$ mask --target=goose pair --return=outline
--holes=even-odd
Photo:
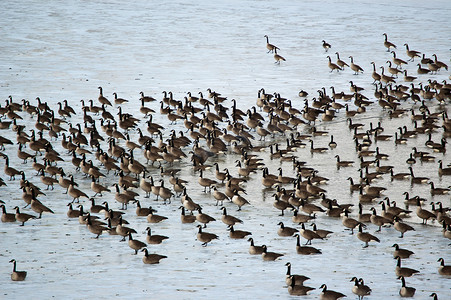
[[[358,277],[354,277],[349,281],[353,282],[352,281],[354,282],[354,287],[353,285],[352,292],[356,295],[357,295],[359,300],[363,300],[364,296],[366,296],[370,295],[372,290],[371,289],[369,286],[365,285],[363,280],[362,278],[358,279],[356,278]]]

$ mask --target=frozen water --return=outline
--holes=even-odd
[[[24,98],[33,103],[38,96],[56,110],[57,102],[65,99],[80,112],[80,99],[96,99],[100,85],[109,99],[113,92],[132,101],[122,106],[124,111],[140,116],[139,91],[161,100],[162,91],[173,91],[175,99],[182,100],[188,91],[196,94],[210,88],[237,100],[238,107],[244,110],[254,105],[260,87],[293,100],[293,106],[302,109],[304,102],[296,95],[301,88],[309,92],[309,101],[323,87],[349,93],[349,80],[365,88],[364,95],[374,101],[370,61],[380,66],[393,57],[383,46],[383,32],[398,46],[397,56],[406,60],[404,43],[430,57],[434,52],[441,61],[449,63],[451,27],[449,1],[267,1],[136,1],[130,4],[119,1],[2,1],[0,27],[2,32],[0,82],[1,98],[11,95],[16,103]],[[251,298],[262,299],[289,298],[285,285],[286,262],[291,261],[294,272],[311,277],[305,284],[316,288],[307,299],[317,298],[322,282],[353,299],[351,277],[363,277],[374,291],[368,299],[396,298],[401,284],[394,274],[393,242],[415,251],[415,257],[403,261],[403,265],[420,270],[420,274],[406,279],[409,286],[417,287],[417,298],[426,299],[431,292],[437,292],[441,300],[451,296],[449,280],[437,274],[438,258],[443,256],[448,265],[451,261],[449,241],[443,238],[439,225],[422,226],[414,213],[408,221],[417,231],[407,233],[402,240],[393,228],[384,228],[377,235],[382,242],[362,250],[362,242],[342,229],[341,221],[320,214],[316,222],[319,228],[334,231],[330,238],[312,243],[323,251],[321,256],[304,257],[295,253],[295,238],[282,238],[277,235],[278,221],[297,228],[291,221],[291,211],[282,218],[273,206],[272,191],[263,190],[258,173],[245,185],[250,206],[237,213],[233,204],[225,203],[229,213],[243,219],[244,224],[235,228],[250,231],[256,243],[268,245],[269,250],[285,254],[280,261],[268,262],[247,253],[249,244],[244,240],[232,240],[220,220],[221,213],[210,194],[204,194],[188,161],[175,165],[182,168],[181,178],[190,180],[187,193],[218,221],[211,223],[205,230],[219,235],[219,239],[204,248],[195,240],[197,231],[193,224],[180,224],[179,198],[168,205],[148,199],[139,190],[142,206],[151,205],[170,219],[159,224],[147,224],[145,218],[135,216],[132,204],[125,217],[137,231],[136,239],[145,240],[144,228],[150,225],[154,233],[170,236],[162,245],[149,245],[149,251],[167,255],[160,265],[151,266],[141,263],[141,253],[135,257],[132,250],[116,236],[102,235],[98,240],[82,225],[66,216],[66,204],[72,199],[58,186],[39,199],[55,211],[54,215],[44,214],[42,219],[28,221],[25,226],[2,223],[0,229],[0,298],[75,299],[116,297],[136,299]],[[337,199],[339,203],[358,203],[358,193],[349,194],[348,176],[358,179],[357,167],[336,169],[334,156],[339,153],[342,159],[358,161],[344,115],[342,111],[332,123],[318,122],[318,128],[334,135],[339,147],[323,155],[310,155],[308,149],[300,149],[295,154],[330,180],[327,186],[328,197]],[[391,182],[388,175],[375,184],[387,187],[385,194],[402,206],[403,190],[450,206],[450,196],[429,196],[429,186],[410,186],[410,182]],[[422,136],[408,141],[408,146],[395,146],[393,141],[377,143],[382,151],[391,156],[387,164],[394,165],[399,172],[408,170],[405,162],[413,146],[425,151],[426,136]],[[412,126],[408,116],[398,119],[388,119],[388,114],[375,104],[354,121],[367,124],[381,121],[387,134],[394,134],[400,125]],[[365,70],[364,75],[354,76],[350,70],[330,74],[326,56],[330,55],[334,61],[336,50],[348,64],[350,54]],[[8,186],[0,188],[9,213],[15,205],[23,206],[18,180],[10,181],[2,175]],[[427,176],[439,186],[450,186],[449,178],[438,178],[437,163],[417,163],[414,167],[416,176]],[[11,166],[23,169],[30,181],[44,188],[29,164],[24,165],[16,156],[16,146],[7,146],[4,152],[9,155]],[[75,171],[67,155],[60,165],[91,195],[88,181]],[[290,163],[271,161],[266,153],[261,154],[272,174],[282,165],[285,176],[294,176]],[[25,282],[10,282],[11,258],[18,260],[18,269],[29,271]],[[287,59],[279,65],[274,64],[273,54],[266,54],[264,34],[280,49],[279,54]],[[159,103],[148,105],[157,111],[153,120],[166,125],[165,138],[171,129],[184,130],[182,123],[170,127],[166,117],[158,115]],[[236,175],[234,163],[238,156],[231,154],[219,158],[218,163]],[[442,70],[436,75],[421,77],[421,81],[449,79],[449,72]],[[97,203],[106,199],[114,209],[120,208],[112,193],[97,198]],[[35,120],[24,114],[21,123],[32,129]],[[317,137],[314,145],[327,146],[330,137]],[[416,63],[410,63],[406,68],[410,75],[416,76]],[[327,54],[320,44],[323,39],[333,45]],[[15,141],[15,132],[3,130],[1,135]],[[436,154],[436,158],[450,164],[449,154]],[[111,185],[117,179],[110,175],[101,182]],[[431,112],[444,108],[431,102]],[[70,120],[74,124],[81,121],[80,113]],[[432,135],[434,141],[441,139],[441,131]],[[159,170],[151,167],[153,176],[159,178]],[[59,138],[54,147],[63,153]],[[367,230],[372,233],[378,228],[370,224]],[[214,172],[208,170],[205,175],[214,179]],[[410,108],[413,103],[407,102],[402,108]],[[87,210],[89,202],[81,201]]]

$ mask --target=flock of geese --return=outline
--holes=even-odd
[[[317,96],[309,101],[307,92],[299,91],[300,100],[293,101],[260,88],[255,106],[243,111],[239,108],[236,101],[209,89],[205,98],[201,91],[195,96],[189,92],[180,100],[174,99],[173,93],[164,91],[162,99],[140,93],[140,112],[126,113],[125,108],[133,108],[131,100],[120,98],[115,92],[112,102],[105,96],[100,86],[97,100],[82,101],[73,106],[66,100],[57,103],[56,108],[41,99],[16,101],[11,95],[0,108],[0,144],[4,167],[0,185],[18,185],[22,191],[23,206],[12,200],[1,200],[2,223],[15,223],[26,228],[29,224],[56,212],[59,203],[49,200],[45,193],[63,192],[66,198],[67,218],[77,219],[95,239],[103,239],[102,234],[119,235],[121,241],[126,241],[133,254],[142,253],[143,264],[157,264],[168,257],[149,250],[151,245],[171,242],[170,236],[154,234],[153,226],[161,222],[174,222],[143,202],[149,198],[161,205],[175,205],[180,208],[180,222],[194,226],[197,240],[206,248],[221,236],[208,230],[207,225],[220,219],[230,239],[249,241],[249,255],[259,255],[265,261],[280,260],[285,254],[269,251],[270,245],[256,245],[251,232],[239,229],[255,200],[245,192],[251,180],[274,197],[273,209],[284,221],[277,224],[277,236],[296,239],[295,248],[298,255],[321,255],[323,250],[313,247],[317,240],[327,240],[335,234],[331,231],[317,228],[322,218],[330,218],[360,240],[366,249],[373,242],[396,238],[382,232],[384,227],[391,226],[400,233],[400,239],[421,224],[403,221],[414,214],[425,224],[433,220],[437,225],[430,230],[451,240],[451,218],[447,204],[433,199],[450,193],[450,187],[437,187],[429,177],[417,177],[414,170],[427,163],[436,163],[439,179],[451,175],[451,166],[445,163],[447,138],[451,136],[451,121],[446,114],[446,105],[451,99],[451,85],[428,78],[426,74],[439,74],[449,67],[434,56],[433,60],[405,45],[409,61],[403,61],[395,55],[397,47],[386,39],[383,44],[392,55],[387,76],[382,65],[380,75],[373,62],[374,95],[365,95],[364,89],[350,81],[350,93],[318,89]],[[347,178],[355,203],[345,203],[331,197],[326,185],[329,179],[307,162],[299,158],[322,155],[336,169],[355,168],[359,179]],[[430,198],[405,194],[406,209],[400,203],[385,196],[386,188],[376,184],[383,176],[395,181],[410,181],[412,186],[421,185],[430,186]],[[395,275],[400,281],[399,294],[403,297],[414,297],[415,288],[407,286],[406,279],[419,272],[400,265],[414,253],[394,243]],[[367,109],[378,106],[389,119],[404,119],[406,125],[395,129],[383,128],[383,119],[378,124],[355,123],[355,117],[363,117]],[[289,295],[306,295],[315,288],[303,284],[309,277],[291,273],[291,263],[287,263],[286,284]],[[349,141],[336,141],[328,131],[318,130],[316,123],[349,127]],[[341,60],[338,51],[336,64],[328,56],[330,71],[341,71],[348,67],[357,75],[365,72],[350,55],[350,64]],[[394,144],[399,147],[399,155],[406,155],[405,165],[388,165],[389,155],[384,154],[384,146]],[[361,300],[373,292],[362,278],[352,277],[352,292]],[[130,218],[145,218],[149,224],[144,241],[134,238],[139,232],[126,218]],[[359,161],[344,160],[333,151],[351,144]],[[347,294],[331,290],[324,283],[320,288],[320,299],[340,299]],[[439,275],[451,276],[451,266],[445,264],[444,258],[435,258]],[[194,190],[214,197],[214,202],[196,201],[189,195]],[[13,259],[12,281],[24,281],[28,273],[16,270],[16,260]],[[418,62],[418,77],[409,76],[404,68],[416,58]],[[285,60],[266,36],[268,53],[273,52],[277,64]],[[190,166],[198,182],[192,185],[192,178],[181,178],[182,167]],[[235,165],[220,166],[220,157],[234,157]],[[412,147],[420,137],[426,137],[425,150]],[[272,174],[266,162],[280,162],[280,167]],[[220,214],[205,213],[213,210],[220,206]],[[332,46],[323,41],[325,52]],[[299,227],[285,226],[290,220]],[[233,208],[237,210],[235,215],[227,213]],[[371,227],[377,229],[374,234],[367,231]],[[136,205],[134,213],[130,211],[130,205]],[[404,167],[410,172],[396,172]],[[432,107],[438,107],[438,112],[432,112]],[[352,211],[358,205],[358,214]],[[437,293],[430,295],[437,300]]]

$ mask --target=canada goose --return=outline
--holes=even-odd
[[[418,78],[414,76],[410,76],[407,74],[407,70],[404,70],[404,81],[407,82],[412,82]]]
[[[410,256],[415,253],[407,249],[400,248],[398,244],[393,244],[393,246],[391,246],[395,248],[393,255],[394,258],[399,257],[403,259],[406,259],[410,257]]]
[[[403,276],[399,276],[398,279],[401,279],[402,283],[402,286],[399,292],[399,295],[402,297],[413,297],[415,293],[416,289],[415,288],[406,286],[405,280]]]
[[[96,180],[94,176],[91,176],[91,190],[95,192],[96,193],[92,196],[94,197],[98,195],[99,193],[99,196],[102,196],[102,192],[110,192],[110,190],[106,187],[96,182]]]
[[[352,289],[352,292],[356,295],[357,295],[359,300],[363,300],[364,296],[370,295],[372,290],[366,284],[365,286],[363,282],[361,283],[360,284],[360,280],[355,277],[354,277],[349,281],[354,281],[354,285]]]
[[[359,191],[360,189],[361,184],[357,183],[354,183],[353,178],[351,177],[349,177],[346,179],[350,181],[350,190],[352,194],[355,191]]]
[[[202,231],[202,227],[201,225],[197,225],[198,229],[197,238],[198,241],[202,242],[202,246],[205,246],[214,239],[219,239],[219,238],[216,234],[205,232]]]
[[[399,217],[395,216],[394,226],[395,230],[399,231],[401,233],[400,238],[403,238],[404,233],[408,231],[414,231],[415,229],[411,226],[407,224],[400,222],[401,219]]]
[[[126,211],[128,203],[135,200],[133,196],[131,194],[127,194],[125,188],[123,192],[120,191],[118,183],[114,183],[113,186],[115,186],[116,190],[114,198],[117,202],[121,203],[121,209]]]
[[[342,219],[342,224],[347,228],[351,230],[351,236],[353,233],[353,229],[359,225],[363,225],[361,226],[366,227],[364,224],[348,216],[349,211],[346,208],[344,211],[344,216]]]
[[[24,164],[28,162],[26,160],[35,158],[35,155],[30,154],[24,151],[22,151],[22,144],[19,143],[19,146],[17,151],[17,155],[19,159],[22,159]]]
[[[311,148],[310,146],[310,151],[312,154],[315,153],[324,153],[329,150],[327,149],[329,148],[323,147],[317,147],[315,148],[313,144],[314,143],[313,140],[310,140]]]
[[[216,181],[211,179],[205,178],[203,176],[203,171],[201,170],[200,169],[199,174],[198,182],[203,188],[204,186],[204,191],[205,193],[208,186],[209,190],[210,191],[211,191],[211,187],[212,185],[216,185],[219,183]]]
[[[349,65],[347,63],[340,59],[339,54],[340,53],[336,52],[335,53],[337,57],[337,65],[344,69],[345,66],[349,67]]]
[[[238,206],[238,211],[240,211],[242,206],[247,205],[245,204],[250,204],[245,198],[238,194],[238,192],[235,188],[234,190],[234,194],[231,199],[232,202]]]
[[[329,72],[334,72],[332,71],[337,70],[338,73],[340,70],[344,70],[340,66],[334,63],[332,63],[330,56],[327,56],[328,60],[328,67],[332,70]]]
[[[405,64],[407,64],[407,62],[401,59],[396,57],[396,53],[395,51],[391,51],[391,52],[393,55],[393,63],[400,67],[402,70],[402,65]],[[390,73],[395,74],[393,75],[397,76],[397,74],[402,72],[401,70],[395,69],[396,70],[391,69],[391,64],[389,64],[389,69]]]
[[[412,211],[400,208],[396,206],[396,201],[392,201],[391,204],[393,205],[390,205],[390,199],[387,197],[386,197],[382,200],[385,200],[387,203],[387,207],[386,212],[387,212],[395,216],[398,216],[402,214],[406,215],[407,214],[411,213]]]
[[[14,281],[24,281],[27,275],[27,272],[25,271],[17,271],[16,268],[16,261],[17,260],[13,259],[8,262],[13,263],[13,270],[11,276],[11,280]]]
[[[444,259],[443,258],[439,258],[438,261],[440,264],[438,271],[440,275],[448,276],[451,275],[451,266],[449,265],[445,265]]]
[[[293,209],[294,216],[293,214],[292,219],[293,223],[299,224],[300,223],[304,223],[308,222],[308,221],[316,218],[316,215],[311,216],[300,214],[299,215],[298,209]]]
[[[20,226],[24,226],[24,223],[30,219],[36,219],[36,217],[32,215],[24,213],[20,213],[19,207],[17,206],[14,208],[16,212],[15,215],[16,220],[22,223]]]
[[[196,216],[192,215],[187,215],[185,214],[185,210],[184,206],[180,206],[179,209],[181,209],[181,221],[183,224],[194,223],[196,220]]]
[[[409,61],[414,61],[415,56],[416,57],[421,58],[420,54],[422,53],[418,52],[420,51],[410,50],[408,44],[406,43],[404,45],[406,48],[406,52],[408,54],[406,55],[410,57]]]
[[[300,283],[296,283],[298,282],[294,274],[289,276],[287,276],[287,282],[289,279],[290,283],[288,285],[288,291],[290,295],[297,296],[307,295],[309,291],[316,289],[308,286],[304,286],[302,282]]]
[[[274,48],[274,54],[275,64],[281,65],[280,64],[281,61],[286,61],[286,59],[277,53],[277,48]]]
[[[419,197],[416,199],[417,203],[417,208],[416,213],[419,218],[422,219],[422,224],[426,225],[428,219],[436,219],[436,215],[433,213],[429,211],[422,208],[421,206],[421,202],[419,198]],[[406,196],[407,198],[407,195]]]
[[[381,243],[380,242],[380,241],[377,237],[366,232],[363,232],[363,228],[362,224],[359,224],[359,232],[357,233],[357,237],[362,241],[366,244],[365,245],[363,248],[367,248],[369,246],[369,242],[373,241]]]
[[[325,50],[326,53],[331,47],[331,45],[324,40],[322,40],[322,46]]]
[[[263,36],[266,38],[266,47],[268,50],[268,52],[266,53],[274,52],[274,50],[279,49],[280,51],[280,48],[279,48],[274,45],[270,43],[269,42],[269,37],[266,35]]]
[[[262,246],[258,246],[254,245],[254,241],[253,238],[249,238],[248,241],[250,242],[250,246],[248,252],[252,255],[261,255],[263,252],[263,248]]]
[[[139,216],[145,216],[147,217],[151,212],[151,207],[147,208],[142,208],[139,200],[135,200],[136,206],[137,204],[136,211],[136,215]]]
[[[99,91],[98,101],[102,104],[112,106],[111,102],[105,97],[103,95],[103,91],[102,87],[98,87]]]
[[[310,225],[314,228],[312,228],[314,232],[320,236],[322,238],[327,238],[329,234],[332,234],[333,232],[328,230],[318,229],[317,228],[315,223],[313,223]]]
[[[279,222],[277,225],[281,226],[280,227],[277,232],[279,236],[285,237],[292,236],[296,233],[299,231],[297,229],[290,227],[288,227],[284,226],[283,222]]]
[[[140,251],[145,253],[142,259],[142,260],[144,264],[157,264],[159,263],[161,259],[167,258],[168,257],[164,255],[154,254],[149,254],[147,248],[144,248]]]
[[[305,229],[305,227],[304,223],[301,223],[301,228],[299,231],[302,237],[306,239],[307,241],[305,245],[311,245],[311,241],[314,239],[323,239],[323,238],[313,231],[308,229]]]
[[[164,184],[164,180],[162,179],[159,181],[161,182],[159,191],[159,195],[162,200],[163,198],[163,200],[166,205],[166,200],[169,200],[169,203],[171,203],[171,199],[174,195],[174,194],[170,189],[165,187]]]
[[[405,180],[409,178],[410,177],[410,173],[397,173],[395,174],[393,170],[394,169],[390,169],[391,178],[392,182],[394,180]]]
[[[411,268],[401,267],[401,258],[399,257],[395,257],[395,258],[397,261],[396,269],[395,270],[396,276],[409,277],[417,273],[419,273],[419,271]]]
[[[80,197],[84,197],[88,199],[89,199],[88,195],[79,189],[75,188],[73,183],[72,181],[68,188],[67,192],[69,196],[73,197],[73,201],[71,202],[75,202],[76,199],[77,201],[78,203]]]
[[[319,288],[323,290],[322,291],[320,295],[320,299],[323,300],[334,300],[346,297],[346,295],[342,294],[342,293],[331,290],[328,290],[326,284],[322,284]]]
[[[442,160],[439,160],[438,162],[439,164],[438,173],[440,177],[443,176],[451,175],[451,167],[447,167],[443,168],[443,165]]]
[[[123,98],[118,98],[117,93],[115,92],[113,92],[114,100],[115,104],[119,105],[125,103],[129,102],[130,101]]]
[[[68,206],[67,217],[70,218],[79,218],[80,216],[80,211],[78,210],[74,210],[72,206],[72,203],[68,203],[67,206]]]
[[[283,216],[284,214],[284,210],[286,210],[288,208],[292,208],[292,205],[285,201],[281,200],[280,199],[278,194],[273,194],[274,199],[275,197],[275,203],[274,201],[273,205],[276,209],[281,210],[281,215],[279,216]]]
[[[267,251],[267,247],[266,245],[262,245],[263,252],[262,253],[262,257],[264,261],[274,261],[276,260],[280,257],[284,256],[284,254],[273,252],[269,252]]]
[[[104,226],[100,224],[94,223],[92,221],[90,217],[88,216],[86,220],[87,222],[87,227],[90,232],[97,235],[96,236],[95,239],[98,239],[100,235],[101,235],[103,231],[110,231],[110,228]]]
[[[333,149],[337,147],[337,144],[334,140],[334,138],[332,134],[330,140],[329,144],[328,144],[331,149]]]
[[[436,293],[433,293],[429,296],[434,298],[432,299],[434,300],[438,300],[438,297]]]
[[[129,247],[133,249],[136,252],[134,253],[136,256],[139,250],[146,247],[147,246],[145,243],[138,240],[133,239],[132,237],[132,233],[130,231],[128,234],[129,239],[128,242]]]
[[[9,176],[10,180],[14,180],[16,175],[20,175],[20,171],[14,168],[9,166],[9,159],[7,155],[3,155],[3,157],[5,160],[5,164],[4,171],[5,175]]]
[[[149,207],[150,212],[149,213],[147,216],[147,222],[150,223],[158,223],[168,219],[167,217],[155,214],[153,213],[157,211],[151,208],[153,207]]]
[[[314,213],[317,212],[325,212],[325,210],[318,206],[312,203],[306,203],[302,198],[301,201],[301,209],[310,216]]]
[[[229,200],[228,196],[224,193],[221,192],[217,190],[216,186],[213,186],[213,197],[215,198],[216,202],[216,206],[218,206],[219,202],[221,202],[221,206],[223,205],[223,201],[225,200]]]
[[[384,45],[387,49],[387,52],[390,52],[391,49],[389,48],[395,48],[396,50],[396,45],[389,41],[388,40],[387,34],[385,33],[383,33],[384,39]]]
[[[207,214],[202,213],[202,209],[200,207],[196,210],[198,210],[198,214],[196,216],[196,220],[201,223],[204,224],[203,228],[206,228],[206,225],[210,222],[216,221],[216,219],[212,217]]]
[[[228,215],[225,207],[221,207],[221,209],[223,212],[221,219],[223,223],[229,226],[232,226],[236,224],[237,223],[243,223],[243,221],[231,215]]]
[[[358,75],[359,72],[363,73],[364,72],[363,68],[362,68],[358,65],[354,63],[353,58],[352,56],[349,56],[350,60],[351,60],[350,67],[354,72],[354,75]]]
[[[130,232],[133,233],[137,233],[135,229],[125,226],[122,225],[123,223],[122,215],[120,215],[118,221],[119,219],[119,224],[117,225],[116,230],[117,234],[123,237],[121,241],[125,241],[125,237],[128,236],[129,231]]]
[[[148,244],[160,244],[165,240],[169,238],[169,237],[161,235],[152,235],[150,226],[149,228],[148,226],[146,229],[147,234],[146,239],[146,240]]]
[[[430,73],[431,71],[428,69],[423,68],[422,69],[421,64],[417,64],[418,67],[417,72],[417,73],[421,75]]]
[[[429,183],[431,187],[430,189],[430,193],[432,196],[437,195],[444,195],[449,193],[450,189],[448,188],[441,188],[435,187],[434,183],[431,180]]]
[[[291,274],[291,264],[292,263],[288,262],[284,265],[287,266],[286,279],[286,283],[289,287],[291,285],[296,285],[303,286],[304,281],[309,280],[310,278],[306,276],[302,275]],[[295,283],[293,284],[293,281],[295,281]]]
[[[233,239],[242,239],[249,235],[252,235],[252,233],[247,231],[239,230],[235,230],[233,226],[234,225],[229,225],[227,230],[229,231],[229,237]]]
[[[9,213],[6,212],[6,209],[4,204],[1,204],[0,207],[2,208],[2,212],[1,221],[5,223],[8,222],[15,222],[16,220],[15,214]]]
[[[411,177],[411,183],[414,184],[425,184],[429,182],[429,178],[427,177],[416,177],[413,172],[413,168],[410,166],[409,165],[409,169]]]
[[[42,216],[43,211],[44,212],[48,212],[54,214],[54,212],[49,208],[36,199],[32,199],[31,202],[31,209],[37,213],[39,214],[38,218],[39,220]]]
[[[393,224],[393,222],[389,219],[382,216],[377,215],[376,210],[374,207],[371,207],[372,215],[370,218],[371,223],[379,227],[377,231],[376,229],[376,232],[380,232],[381,231],[381,227],[386,224]]]
[[[336,161],[337,159],[336,164],[337,168],[344,167],[349,167],[353,165],[354,161],[344,161],[340,160],[340,159],[339,155],[335,155]]]

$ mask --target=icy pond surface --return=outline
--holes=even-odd
[[[435,153],[425,145],[427,133],[411,139],[404,146],[393,143],[398,127],[413,128],[410,111],[398,118],[390,118],[387,110],[382,110],[375,98],[371,62],[387,69],[394,56],[384,48],[384,32],[396,46],[397,58],[408,60],[403,44],[450,65],[451,5],[449,1],[239,1],[81,1],[0,1],[2,42],[0,46],[0,100],[12,96],[15,104],[26,98],[34,106],[38,97],[57,113],[58,103],[65,99],[78,113],[66,121],[83,128],[82,98],[88,106],[90,98],[98,105],[99,85],[111,102],[113,92],[131,101],[121,105],[122,111],[141,119],[139,126],[148,136],[146,121],[140,110],[139,91],[158,100],[145,105],[155,110],[152,121],[163,125],[163,140],[169,138],[170,130],[185,131],[182,119],[171,125],[166,116],[159,113],[163,91],[172,92],[175,100],[182,100],[190,91],[195,97],[201,91],[206,99],[208,87],[228,98],[222,104],[231,110],[233,98],[243,112],[256,105],[258,91],[263,87],[267,93],[277,92],[299,110],[304,109],[304,99],[297,96],[300,90],[308,91],[309,105],[323,87],[331,96],[331,87],[350,95],[350,81],[364,89],[361,93],[374,102],[365,112],[354,117],[352,122],[364,124],[363,132],[380,123],[392,140],[373,142],[370,148],[390,155],[381,165],[393,165],[396,173],[408,171],[407,160],[414,147],[435,157],[435,161],[413,164],[415,176],[428,177],[436,186],[445,188],[451,185],[450,177],[438,175],[438,159],[447,165],[451,162],[449,153]],[[279,222],[300,230],[300,225],[292,222],[293,211],[287,210],[284,216],[273,206],[275,189],[265,189],[262,184],[262,171],[258,170],[243,185],[247,194],[242,195],[251,203],[238,212],[235,203],[224,202],[227,212],[243,220],[235,229],[251,231],[256,245],[266,244],[269,251],[285,254],[275,262],[263,261],[261,256],[248,254],[249,241],[231,239],[212,194],[203,192],[188,156],[172,166],[163,161],[162,167],[182,169],[178,177],[188,181],[187,194],[216,220],[203,229],[220,237],[204,247],[196,240],[197,224],[181,224],[179,196],[165,205],[153,195],[148,199],[140,188],[134,189],[143,207],[151,206],[168,219],[158,224],[147,223],[146,218],[137,216],[132,202],[123,216],[137,232],[132,237],[145,242],[145,228],[150,226],[153,233],[170,237],[159,245],[148,245],[149,252],[168,256],[157,265],[143,265],[141,252],[136,255],[120,237],[103,233],[98,239],[75,219],[67,218],[67,204],[73,199],[58,185],[48,191],[29,161],[26,165],[16,156],[18,146],[13,144],[0,151],[9,157],[10,166],[23,171],[27,179],[46,192],[37,198],[53,210],[55,214],[44,213],[41,219],[29,220],[22,228],[19,223],[0,223],[0,298],[5,299],[105,299],[115,297],[123,299],[290,299],[285,283],[286,263],[291,262],[292,272],[310,277],[304,284],[315,288],[305,299],[318,299],[322,283],[354,300],[351,277],[362,277],[374,292],[366,299],[396,299],[401,285],[395,274],[394,243],[416,252],[411,258],[402,260],[403,266],[420,270],[419,274],[406,279],[407,285],[416,288],[416,299],[427,299],[433,291],[442,299],[451,299],[451,279],[438,274],[440,256],[451,265],[450,240],[443,237],[441,224],[429,221],[425,227],[415,213],[416,205],[408,207],[414,211],[404,221],[415,228],[402,239],[392,225],[381,230],[369,222],[365,230],[381,240],[362,249],[364,243],[344,229],[341,220],[319,212],[315,221],[318,228],[333,231],[327,239],[312,241],[313,246],[322,250],[322,255],[304,256],[296,253],[294,237],[280,237],[277,233]],[[309,145],[289,153],[330,180],[323,186],[326,196],[342,204],[353,203],[351,216],[357,219],[359,192],[350,193],[348,176],[358,182],[360,162],[343,108],[330,123],[317,119],[316,127],[329,135],[313,137],[315,147],[327,147],[332,134],[338,146],[322,154],[310,154]],[[411,184],[411,180],[391,181],[390,174],[385,174],[371,185],[386,187],[382,197],[363,207],[366,214],[372,206],[381,214],[380,200],[387,196],[404,209],[404,192],[426,198],[424,208],[430,210],[429,203],[441,201],[446,208],[451,205],[450,194],[431,196],[429,184]],[[23,202],[19,175],[12,181],[3,172],[0,177],[8,184],[0,187],[1,197],[9,214],[18,205],[22,212],[37,215]],[[71,164],[71,156],[61,145],[61,136],[50,141],[64,160],[58,163],[90,197],[94,195],[88,179]],[[269,147],[263,152],[253,153],[262,159],[271,174],[277,174],[280,166],[284,176],[296,176],[291,162],[270,158]],[[450,72],[444,69],[433,75],[417,75],[417,58],[402,68],[417,78],[413,84],[449,81]],[[350,65],[349,55],[365,70],[357,76],[348,68],[341,72],[329,72],[327,55],[336,61],[335,51]],[[98,204],[106,201],[117,211],[121,206],[114,198],[114,184],[119,179],[111,172],[99,181],[113,191],[94,198]],[[241,156],[230,152],[208,160],[207,164],[218,163],[221,169],[228,168],[232,176],[238,176],[236,162]],[[260,142],[257,134],[252,131],[254,147],[278,143],[283,150],[290,132]],[[11,282],[12,258],[18,260],[17,269],[29,272],[25,282]],[[30,134],[37,119],[24,112],[16,112],[24,119],[16,121]],[[265,34],[286,60],[276,65],[272,54],[267,52]],[[446,111],[449,99],[444,106],[432,100],[425,102],[431,113]],[[337,169],[335,156],[356,162],[352,167]],[[417,113],[421,104],[409,100],[402,102],[398,109],[412,109]],[[158,168],[149,164],[148,168],[157,185],[162,177]],[[1,129],[0,135],[16,143],[16,131]],[[430,137],[437,143],[442,138],[443,130],[440,126]],[[107,172],[93,154],[86,154],[103,173]],[[136,149],[133,154],[139,162],[146,164],[141,149]],[[108,137],[100,129],[100,115],[91,114],[101,135]],[[212,167],[204,172],[204,177],[217,180]],[[310,126],[300,125],[296,130],[302,134],[309,134]],[[327,54],[322,46],[322,39],[333,45]],[[80,202],[86,211],[91,207],[89,201],[81,197]],[[106,109],[117,118],[118,104]],[[129,132],[132,141],[137,141],[138,132],[134,129]],[[401,73],[396,82],[410,87]],[[190,144],[182,149],[186,154],[193,148]],[[169,176],[164,176],[165,186],[170,187]],[[349,109],[356,110],[355,102],[349,101]],[[101,142],[101,148],[108,149],[108,142]],[[224,191],[224,185],[218,184],[218,190]]]

